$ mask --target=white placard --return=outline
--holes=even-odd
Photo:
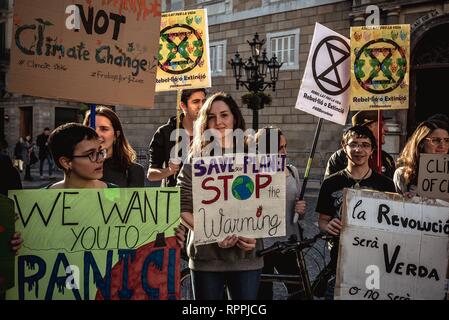
[[[433,200],[424,201],[418,197],[408,200],[399,195],[363,190],[346,189],[342,218],[343,227],[340,240],[335,299],[364,300],[444,299],[445,293],[444,287],[448,263],[449,207],[446,203]]]
[[[295,108],[324,119],[341,125],[345,125],[349,107],[350,64],[350,52],[349,39],[316,22],[314,34],[304,75]]]
[[[192,158],[192,182],[194,225],[194,242],[198,245],[221,241],[226,237],[233,234],[252,238],[259,238],[285,236],[286,232],[285,215],[285,157],[276,155],[233,154],[217,157]]]

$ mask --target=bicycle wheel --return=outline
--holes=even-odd
[[[189,268],[185,268],[181,271],[180,284],[181,296],[181,300],[194,300],[193,291],[191,280],[190,270]]]

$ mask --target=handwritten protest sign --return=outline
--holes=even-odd
[[[350,52],[349,39],[318,23],[316,23],[310,51],[304,75],[296,104],[296,108],[303,111],[321,118],[343,125],[345,125],[349,107],[350,63]]]
[[[10,241],[14,232],[14,205],[12,201],[6,197],[0,194],[0,292],[3,292],[13,286],[14,262],[14,253],[11,249],[10,245]]]
[[[388,194],[366,190],[346,189],[342,215],[343,228],[340,237],[340,241],[335,299],[393,300],[442,299],[445,295],[444,286],[448,262],[449,206],[443,202],[432,201],[424,202],[418,196],[409,201],[396,194]]]
[[[285,157],[274,155],[233,154],[229,156],[193,158],[192,167],[192,181],[194,225],[194,242],[199,245],[222,241],[226,236],[234,234],[254,238],[284,236],[286,232],[285,217]]]
[[[149,0],[139,1],[123,5],[124,1],[81,0],[75,3],[70,0],[21,0],[14,3],[14,26],[11,53],[11,69],[8,90],[16,93],[49,98],[71,100],[103,104],[133,106],[148,108],[153,107],[157,61],[158,35],[160,23],[160,6],[159,2]]]
[[[382,26],[373,26],[351,27],[350,35],[351,43],[351,85],[350,110],[407,109],[409,104],[409,84],[410,62],[410,25],[386,25]]]
[[[421,153],[420,156],[419,172],[418,177],[418,194],[421,196],[449,201],[449,155],[445,154],[425,154]]]
[[[209,45],[207,15],[206,9],[197,9],[195,10],[162,13],[160,36],[156,85],[156,92],[181,89],[200,88],[211,87],[211,81],[209,57]]]
[[[19,218],[16,224],[17,230],[21,232],[24,242],[16,261],[15,287],[7,292],[7,299],[34,300],[62,300],[157,299],[179,299],[179,266],[180,252],[172,229],[179,222],[179,188],[140,188],[136,189],[80,189],[11,191],[9,197],[15,202],[15,209]]]

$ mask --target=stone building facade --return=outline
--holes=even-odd
[[[391,130],[384,148],[395,155],[404,144],[407,136],[415,127],[417,123],[433,113],[440,112],[446,100],[442,97],[449,74],[448,32],[449,28],[449,1],[398,0],[394,1],[376,0],[248,0],[244,1],[230,0],[162,0],[162,10],[167,11],[207,8],[208,13],[210,48],[213,73],[211,92],[222,91],[229,92],[238,102],[247,89],[236,90],[229,61],[237,50],[245,60],[251,55],[247,40],[251,41],[256,31],[266,42],[265,46],[270,58],[273,52],[284,61],[275,92],[267,91],[272,97],[272,104],[259,112],[259,127],[266,125],[279,126],[288,138],[290,158],[299,168],[304,168],[318,119],[294,108],[307,59],[315,23],[318,22],[349,38],[350,26],[363,25],[370,14],[365,12],[368,5],[376,5],[379,9],[381,24],[407,23],[412,24],[410,88],[410,109],[402,111],[386,111],[387,115],[392,117],[388,125]],[[6,93],[0,103],[0,127],[10,145],[23,131],[20,118],[23,107],[32,106],[32,132],[35,136],[46,126],[54,127],[57,121],[56,108],[81,109],[81,105],[30,98],[12,97]],[[153,109],[144,110],[124,107],[115,107],[124,125],[127,137],[143,158],[150,139],[158,127],[166,122],[169,117],[175,115],[176,92],[157,93]],[[339,147],[339,140],[343,127],[325,121],[321,131],[311,176],[321,179],[328,156]],[[252,126],[252,110],[242,107],[248,128]],[[75,119],[77,113],[71,113]]]

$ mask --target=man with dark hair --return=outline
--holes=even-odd
[[[376,140],[370,129],[365,126],[353,126],[345,131],[342,138],[341,145],[343,151],[348,160],[346,168],[325,178],[321,186],[317,203],[316,211],[319,215],[319,226],[321,230],[337,238],[332,244],[331,255],[331,261],[328,267],[335,273],[337,264],[338,246],[338,238],[342,225],[340,219],[340,213],[343,200],[343,188],[363,188],[375,190],[383,192],[395,192],[394,182],[391,179],[383,175],[378,174],[375,170],[371,169],[368,161],[376,147]],[[333,283],[328,288],[328,297],[333,296]]]
[[[47,161],[48,165],[49,178],[54,180],[53,171],[54,161],[49,151],[48,146],[48,138],[50,134],[50,130],[47,126],[41,134],[37,136],[36,143],[39,148],[39,154],[38,152],[40,164],[39,166],[40,174],[40,179],[42,180],[44,179],[43,175],[44,161]]]
[[[150,143],[149,150],[149,167],[147,176],[150,181],[156,181],[165,180],[165,186],[176,186],[176,177],[181,167],[181,162],[176,159],[179,155],[171,155],[171,151],[175,146],[176,116],[169,119],[166,124],[158,128]],[[193,136],[193,124],[197,117],[199,111],[206,100],[206,91],[203,87],[196,89],[183,90],[181,97],[181,105],[182,113],[180,121],[180,129],[184,130],[186,134],[181,141],[181,144],[188,143],[185,138]],[[179,151],[188,149],[189,145],[184,148],[179,148]]]
[[[376,144],[377,146],[378,134],[378,112],[374,109],[369,111],[358,111],[352,118],[352,125],[354,126],[358,125],[366,127],[371,131],[376,140]],[[347,166],[348,160],[342,148],[333,153],[327,163],[326,169],[324,177],[325,178],[343,169]],[[382,162],[382,174],[392,179],[395,171],[395,164],[392,156],[383,150],[381,158]],[[376,149],[369,161],[370,168],[377,171],[377,152]],[[382,139],[381,144],[385,143],[384,137],[386,132],[388,132],[386,127],[382,121]],[[387,120],[391,118],[383,118],[383,120]]]

